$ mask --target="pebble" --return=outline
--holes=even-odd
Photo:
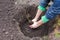
[[[9,32],[5,32],[6,36],[8,33]]]
[[[13,40],[13,35],[11,35],[11,40]]]
[[[14,3],[17,4],[17,2]]]
[[[3,32],[5,32],[5,29],[3,29]]]

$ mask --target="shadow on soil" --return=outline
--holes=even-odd
[[[14,18],[16,22],[17,21],[19,24],[20,30],[25,36],[32,37],[41,37],[47,35],[53,31],[54,29],[53,24],[54,26],[55,20],[53,20],[47,23],[42,25],[38,28],[34,29],[29,28],[29,20],[33,19],[37,10],[37,6],[35,5],[22,5],[18,7],[20,7],[18,10],[16,15],[14,15],[13,20]],[[43,15],[43,14],[42,13],[42,15]]]

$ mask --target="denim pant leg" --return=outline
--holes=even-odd
[[[52,5],[47,11],[46,14],[45,14],[48,19],[53,19],[58,15],[60,14],[60,9],[55,10],[57,9]]]

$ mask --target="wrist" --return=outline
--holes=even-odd
[[[36,22],[38,20],[35,18],[31,21]]]
[[[39,5],[38,8],[40,10],[45,11],[47,9]]]
[[[45,15],[41,17],[42,22],[45,23],[49,21],[49,19],[47,19],[47,17]]]

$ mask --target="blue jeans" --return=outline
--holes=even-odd
[[[60,14],[60,7],[59,3],[60,5],[60,0],[53,0],[53,4],[50,6],[45,15],[48,19],[52,19],[56,17],[56,16]],[[47,6],[50,1],[51,0],[41,0],[40,2],[40,6],[45,7]]]
[[[46,14],[45,14],[48,19],[52,19],[56,17],[56,16],[60,14],[60,7],[59,3],[55,3],[57,4],[53,3],[47,11]]]

